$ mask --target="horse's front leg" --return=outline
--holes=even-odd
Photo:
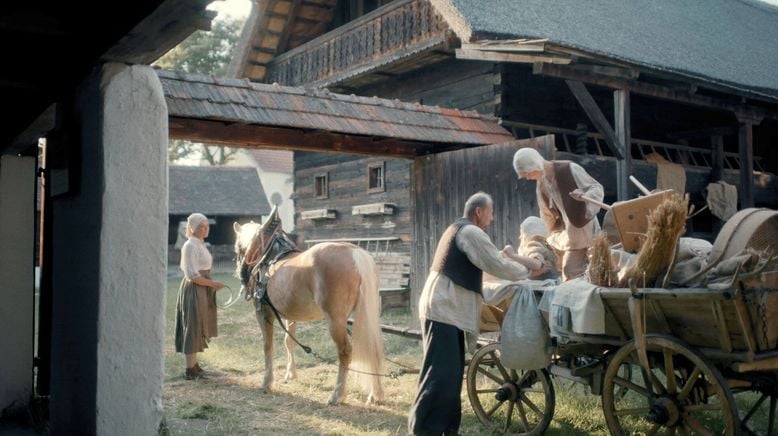
[[[272,365],[273,349],[273,324],[275,317],[264,304],[255,302],[256,316],[260,329],[262,333],[264,349],[264,378],[260,388],[265,392],[270,392],[273,388],[273,369]]]
[[[296,368],[294,354],[294,347],[295,343],[291,336],[296,335],[296,322],[292,321],[285,321],[287,330],[285,337],[285,346],[287,353],[287,366],[284,380],[288,381],[296,378]]]
[[[351,341],[346,328],[346,322],[345,318],[341,320],[336,320],[330,319],[329,326],[331,336],[336,345],[338,353],[339,366],[338,375],[335,388],[328,402],[331,406],[339,404],[345,400],[346,394],[348,369],[351,362],[352,348]]]

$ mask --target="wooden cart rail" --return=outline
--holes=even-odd
[[[666,289],[645,288],[638,290],[637,295],[643,302],[645,334],[662,334],[676,337],[695,347],[712,359],[743,363],[751,363],[761,360],[778,358],[778,289],[725,289],[719,290],[692,288]],[[605,310],[605,335],[571,335],[571,341],[576,342],[618,345],[635,338],[629,300],[634,296],[629,289],[617,288],[602,288],[600,294]],[[760,365],[740,365],[740,369],[758,369]]]

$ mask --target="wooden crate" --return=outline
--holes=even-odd
[[[636,253],[640,248],[647,230],[647,220],[648,214],[660,204],[674,191],[672,190],[666,190],[634,199],[615,203],[611,206],[611,211],[623,245],[624,250],[631,253]]]

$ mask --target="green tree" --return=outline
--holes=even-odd
[[[226,16],[225,18],[213,20],[211,31],[197,31],[190,36],[155,62],[155,66],[165,69],[222,77],[225,75],[239,37],[242,24],[242,20]],[[172,140],[169,145],[168,158],[170,162],[192,157],[199,153],[201,158],[213,165],[221,165],[226,163],[236,154],[237,150],[218,145],[198,143],[184,140]]]

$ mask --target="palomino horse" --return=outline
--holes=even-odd
[[[339,404],[345,399],[347,375],[350,367],[358,374],[360,383],[369,394],[367,402],[379,402],[383,400],[383,390],[380,378],[384,358],[383,343],[379,321],[380,306],[378,268],[369,253],[353,244],[339,243],[320,243],[303,252],[294,251],[276,260],[279,242],[293,246],[281,229],[275,210],[263,225],[249,223],[244,225],[234,224],[236,235],[237,271],[244,289],[252,296],[257,286],[259,270],[267,271],[266,295],[284,321],[290,334],[295,335],[295,321],[327,319],[329,323],[329,333],[337,348],[339,364],[337,382],[328,404]],[[255,297],[256,315],[264,340],[265,373],[262,389],[267,392],[273,388],[273,369],[272,364],[274,311],[264,302]],[[296,378],[292,338],[287,334],[285,340],[288,359],[285,380]],[[352,337],[347,333],[347,319],[352,311],[356,311]],[[254,268],[267,261],[259,262],[263,258],[274,257],[272,265]]]

